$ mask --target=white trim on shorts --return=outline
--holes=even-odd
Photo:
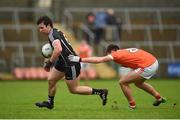
[[[141,76],[146,79],[150,79],[151,77],[155,75],[159,65],[158,61],[156,60],[153,64],[143,69],[144,68],[138,68],[134,70],[135,72]]]
[[[76,69],[74,65],[72,67],[71,65],[72,74],[72,78],[73,80],[76,79]]]

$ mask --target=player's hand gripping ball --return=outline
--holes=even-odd
[[[46,58],[52,57],[51,56],[53,52],[53,49],[50,44],[51,43],[47,43],[43,45],[41,49],[42,55]]]

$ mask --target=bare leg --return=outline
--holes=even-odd
[[[154,106],[158,106],[162,103],[165,103],[166,102],[166,98],[163,98],[157,90],[150,85],[151,84],[146,83],[142,80],[143,81],[137,81],[135,84],[136,86],[142,89],[153,96],[154,96],[155,100],[156,99],[153,104]]]
[[[56,85],[58,81],[64,77],[64,73],[59,71],[54,68],[51,69],[53,70],[51,70],[49,75],[48,78],[48,95],[51,96],[55,96],[56,92]]]
[[[92,88],[88,86],[79,86],[77,78],[76,80],[66,80],[66,83],[68,87],[70,92],[74,94],[78,94],[91,95],[92,93]]]
[[[160,96],[159,92],[158,92],[149,84],[144,82],[144,80],[140,81],[139,81],[134,84],[137,86],[137,87],[142,89],[156,98],[158,96]]]
[[[144,79],[142,77],[133,71],[130,72],[126,75],[121,77],[120,81],[119,82],[121,88],[128,101],[130,105],[130,106],[134,106],[135,108],[135,101],[132,95],[132,92],[130,87],[129,86],[130,83],[134,83],[135,82]]]
[[[64,73],[59,71],[54,68],[52,68],[49,74],[48,79],[48,99],[47,101],[39,102],[35,103],[36,106],[41,107],[45,107],[49,109],[52,109],[54,106],[54,97],[56,93],[56,84],[58,80],[62,79],[62,78],[64,75]]]
[[[78,79],[74,80],[66,80],[66,83],[68,87],[70,92],[73,94],[89,95],[94,95],[92,94],[99,95],[102,101],[102,104],[103,106],[106,105],[107,101],[108,90],[106,89],[95,89],[88,86],[79,86],[78,83]]]
[[[119,82],[121,88],[124,94],[129,102],[132,101],[134,101],[134,98],[132,96],[132,92],[130,86],[129,88],[129,84],[124,81],[124,77],[121,77],[121,78]]]

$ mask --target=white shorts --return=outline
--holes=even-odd
[[[146,79],[150,79],[154,74],[155,76],[155,74],[157,70],[159,65],[157,59],[153,64],[143,69],[144,68],[139,68],[135,69],[135,72],[141,76]]]
[[[89,63],[85,63],[81,62],[80,65],[81,63],[81,68],[82,70],[86,70],[89,69]]]

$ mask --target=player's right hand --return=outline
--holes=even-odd
[[[49,72],[51,68],[53,65],[53,63],[49,60],[45,62],[44,61],[44,66],[43,66],[46,72]]]
[[[69,55],[68,58],[71,62],[81,62],[81,58],[78,56],[73,55]]]

